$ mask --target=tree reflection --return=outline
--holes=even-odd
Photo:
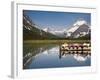
[[[36,55],[37,55],[45,51],[49,51],[52,47],[57,46],[54,44],[27,44],[29,45],[24,45],[23,52],[23,67],[24,69],[27,68],[27,64],[28,65],[33,61],[31,60],[35,59]]]

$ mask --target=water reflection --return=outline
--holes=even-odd
[[[37,44],[33,45],[35,44],[30,45],[32,44],[28,44],[26,45],[25,43],[23,50],[24,54],[23,52],[23,68],[26,69],[42,68],[48,68],[63,67],[68,67],[83,66],[90,66],[91,64],[91,51],[61,51],[60,49],[60,45],[54,44],[47,44],[43,45],[41,43],[41,45],[39,44],[35,45]]]
[[[80,61],[85,61],[89,58],[90,58],[91,55],[89,54],[91,54],[90,51],[60,51],[59,56],[60,59],[67,56],[68,55],[72,55],[75,60]]]

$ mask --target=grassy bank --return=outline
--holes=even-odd
[[[41,43],[45,44],[49,43],[47,44],[51,43],[50,44],[52,43],[59,44],[61,43],[61,44],[66,42],[67,43],[81,43],[86,42],[87,43],[91,41],[89,40],[24,40],[23,43],[34,43],[34,44],[38,43],[42,44]]]

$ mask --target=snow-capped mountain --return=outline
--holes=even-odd
[[[83,20],[77,20],[79,21],[75,22],[72,26],[67,32],[73,32],[77,30],[81,25],[86,24],[87,26],[87,22]]]
[[[70,37],[76,38],[84,36],[90,33],[90,27],[86,21],[82,19],[77,20],[74,24],[71,25],[73,26],[68,29],[59,30],[59,31],[48,28],[42,29],[46,32],[47,32],[51,33],[55,35],[63,38]]]
[[[88,34],[89,34],[90,30],[90,26],[88,24],[85,20],[77,20],[72,26],[72,27],[67,30],[66,31],[66,37],[71,37],[76,38],[84,36]]]
[[[65,37],[64,32],[64,30],[54,30],[50,28],[44,28],[43,31],[48,32],[54,35],[61,37]]]
[[[50,29],[48,28],[44,28],[43,31],[48,32],[50,32]]]
[[[55,30],[57,31],[51,31],[51,33],[62,38],[66,37],[65,36],[64,30],[59,31]]]
[[[69,37],[74,38],[82,37],[88,35],[89,37],[90,33],[90,27],[86,21],[82,19],[77,20],[74,24],[73,22],[72,27],[71,25],[69,29],[66,29],[67,27],[65,29],[61,30],[55,30],[49,27],[50,28],[47,27],[43,29],[40,29],[46,32],[57,36],[61,38],[65,38]],[[29,30],[31,30],[31,27],[24,27],[27,28]],[[34,26],[38,28],[37,25],[34,25]]]

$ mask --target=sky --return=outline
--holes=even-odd
[[[86,20],[88,24],[91,24],[91,14],[89,13],[82,13],[68,12],[58,12],[44,11],[39,11],[29,10],[25,10],[23,11],[25,15],[29,16],[30,18],[35,24],[39,25],[39,28],[44,29],[45,28],[49,28],[53,30],[61,30],[66,29],[70,27],[71,27],[72,24],[76,22],[74,21],[76,21],[81,18],[85,20],[85,22]]]

